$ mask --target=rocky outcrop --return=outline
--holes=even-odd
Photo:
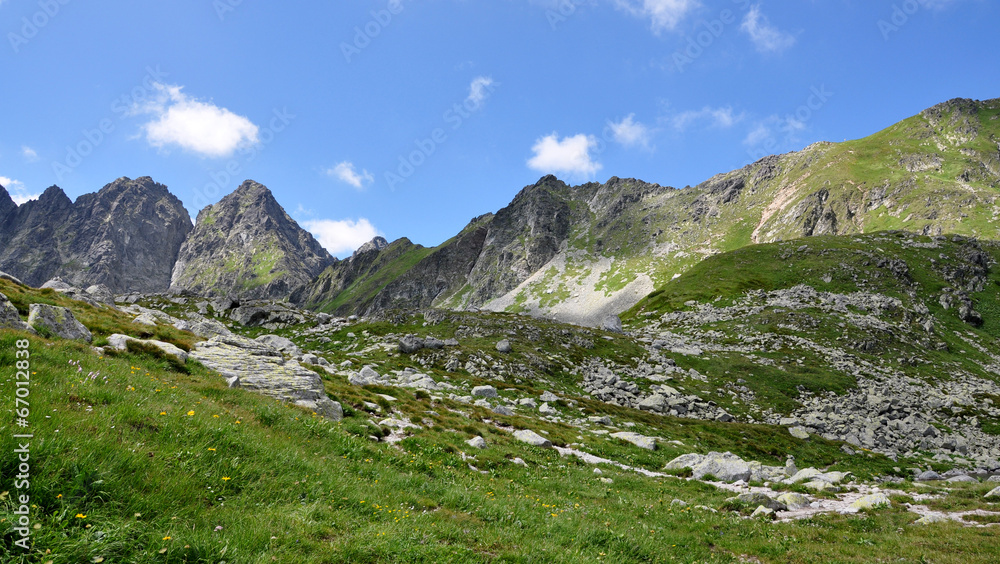
[[[73,286],[84,288],[97,284],[103,284],[113,292],[137,291],[146,292],[164,291],[169,285],[171,271],[182,243],[192,228],[190,218],[179,200],[162,185],[147,177],[133,179],[121,178],[94,193],[82,195],[74,203],[56,186],[50,187],[37,199],[13,208],[8,205],[9,196],[0,193],[0,268],[36,287],[57,276]]]
[[[296,360],[286,360],[280,352],[263,342],[233,335],[214,337],[196,344],[189,357],[218,372],[234,387],[240,387],[312,410],[319,415],[336,421],[344,417],[341,405],[327,397],[319,374],[302,367]]]
[[[295,290],[311,281],[335,260],[315,239],[288,215],[265,186],[250,180],[217,203],[200,211],[194,230],[181,247],[172,275],[170,289],[175,292],[187,291],[201,296],[230,296],[242,299],[285,299]]]
[[[66,308],[44,304],[31,304],[27,324],[41,334],[69,340],[78,340],[90,343],[93,339],[91,332],[75,318],[72,312]]]
[[[21,319],[19,313],[15,307],[4,294],[0,293],[0,328],[34,332],[30,326]]]

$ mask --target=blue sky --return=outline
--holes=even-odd
[[[681,188],[744,165],[766,154],[795,150],[819,140],[839,141],[866,136],[932,105],[955,97],[1000,98],[1000,5],[989,0],[383,0],[268,2],[262,0],[84,1],[76,0],[0,0],[0,62],[5,80],[0,95],[0,181],[20,202],[57,183],[73,199],[121,177],[151,176],[179,197],[193,216],[250,177],[270,187],[283,207],[340,257],[375,234],[435,246],[459,231],[472,217],[504,207],[520,189],[550,172],[573,184],[626,176]]]

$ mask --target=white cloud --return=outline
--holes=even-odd
[[[758,123],[754,129],[750,131],[744,140],[744,144],[749,147],[755,147],[762,144],[773,137],[771,128],[766,123]]]
[[[700,110],[691,110],[683,112],[673,117],[672,122],[675,128],[682,131],[694,123],[707,120],[712,127],[723,128],[723,129],[731,127],[744,119],[745,113],[735,114],[731,106],[715,108],[706,106]]]
[[[598,142],[594,136],[580,134],[560,140],[556,132],[537,140],[532,149],[535,154],[527,163],[530,168],[545,173],[563,173],[575,176],[591,176],[601,169],[602,165],[594,161],[590,155],[590,151],[597,148]]]
[[[649,18],[654,32],[658,33],[665,30],[673,30],[686,16],[700,5],[699,0],[614,0],[617,7],[626,11],[635,16]]]
[[[793,35],[779,30],[770,24],[766,16],[761,13],[759,5],[754,5],[745,16],[741,25],[741,31],[747,33],[758,51],[765,53],[774,52],[780,52],[794,45],[796,40]]]
[[[348,161],[344,161],[331,168],[326,171],[327,175],[340,180],[360,190],[374,182],[374,176],[363,168],[360,173],[356,171],[354,164]]]
[[[651,130],[645,125],[640,122],[634,121],[635,113],[629,115],[618,123],[610,122],[608,124],[611,129],[614,140],[619,143],[627,147],[639,145],[648,148],[651,140],[652,134]]]
[[[36,151],[29,147],[24,144],[21,149],[21,153],[24,158],[29,162],[34,162],[38,160],[38,155]]]
[[[330,220],[326,219],[302,221],[301,225],[313,234],[322,246],[333,255],[340,256],[352,252],[365,243],[378,236],[383,235],[365,218],[360,218],[356,221],[350,219],[340,220]]]
[[[492,77],[480,76],[473,79],[470,85],[470,91],[466,101],[477,107],[482,104],[492,91],[494,83]]]
[[[181,86],[153,83],[157,94],[151,102],[132,108],[133,114],[151,114],[154,118],[142,126],[148,143],[157,148],[177,146],[206,157],[222,158],[230,156],[238,149],[258,143],[259,128],[248,119],[223,108],[190,97],[183,93]]]
[[[0,176],[0,186],[5,187],[14,203],[19,206],[31,200],[35,200],[40,197],[41,193],[31,194],[26,193],[26,189],[23,183],[15,179],[3,176]]]

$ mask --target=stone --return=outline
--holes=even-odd
[[[773,511],[785,511],[788,509],[785,504],[774,499],[763,493],[745,493],[729,499],[734,500],[746,506],[752,506],[756,505],[765,507]]]
[[[157,319],[152,314],[147,312],[148,313],[143,313],[137,316],[133,319],[133,323],[155,327],[157,324]]]
[[[803,487],[812,491],[823,493],[836,493],[841,491],[841,488],[827,481],[816,479],[803,484]]]
[[[549,391],[545,391],[539,398],[540,401],[545,402],[553,403],[559,400],[558,396]]]
[[[551,448],[552,445],[551,441],[530,430],[519,430],[514,433],[514,438],[519,441],[534,446],[545,448]]]
[[[108,345],[114,349],[124,351],[128,349],[128,342],[133,342],[154,347],[158,349],[168,356],[173,356],[182,363],[186,362],[188,356],[187,352],[172,344],[156,340],[144,340],[133,338],[129,336],[121,334],[114,334],[108,337]]]
[[[444,348],[445,342],[433,337],[427,337],[424,342],[425,348],[431,349],[435,350]]]
[[[994,475],[989,477],[986,481],[986,482],[991,483],[1000,483],[1000,475]]]
[[[300,362],[311,365],[319,365],[319,357],[314,354],[309,353],[301,356]]]
[[[607,426],[611,425],[612,421],[610,417],[606,416],[590,416],[587,420],[591,423]]]
[[[978,483],[978,480],[976,478],[966,475],[958,475],[947,479],[946,481],[952,483]]]
[[[788,492],[779,496],[776,501],[780,502],[786,506],[788,510],[794,511],[809,506],[810,502],[809,498],[803,494],[792,492]]]
[[[608,332],[617,333],[622,333],[623,331],[622,321],[618,315],[609,315],[602,320],[601,329]]]
[[[673,469],[678,470],[688,467],[692,469],[694,478],[701,479],[710,474],[720,481],[730,483],[741,480],[749,481],[752,475],[752,469],[748,463],[730,452],[723,453],[711,452],[706,455],[691,454],[678,456],[664,467],[669,470]]]
[[[638,405],[639,410],[661,412],[665,412],[669,410],[668,398],[660,394],[653,394],[642,400]]]
[[[512,350],[512,346],[509,340],[505,339],[500,341],[496,344],[496,350],[501,353],[510,353]]]
[[[875,493],[861,498],[852,503],[849,507],[856,510],[861,510],[883,508],[888,507],[892,504],[890,500],[884,493]]]
[[[801,426],[796,426],[788,428],[789,434],[795,438],[803,440],[809,439],[810,435],[806,428]]]
[[[21,318],[17,309],[4,294],[0,293],[0,328],[12,329],[34,333],[35,331],[25,322]]]
[[[764,518],[773,520],[777,517],[774,510],[761,505],[757,507],[751,515],[751,518]]]
[[[399,352],[406,354],[411,354],[423,349],[424,347],[424,340],[413,335],[406,335],[399,341],[398,348]]]
[[[822,475],[822,472],[814,468],[807,468],[800,470],[787,481],[790,483],[795,483],[812,480],[818,476]]]
[[[914,525],[925,525],[944,522],[950,521],[947,516],[936,514],[929,514],[921,517],[921,518],[914,522]]]
[[[640,448],[653,451],[657,449],[656,439],[633,432],[619,432],[610,434],[611,437],[617,438],[633,444],[634,445]]]
[[[70,310],[66,308],[44,304],[30,304],[27,324],[40,333],[47,332],[56,337],[69,340],[78,340],[90,343],[93,339],[91,332],[81,323],[77,321]]]
[[[495,387],[488,385],[484,385],[482,386],[477,386],[473,388],[472,393],[473,397],[491,398],[495,398],[499,396],[498,392]]]
[[[194,334],[207,339],[217,336],[223,336],[232,335],[232,332],[224,325],[217,321],[209,319],[204,319],[190,323],[188,330]]]
[[[932,470],[928,470],[920,473],[913,480],[921,482],[932,481],[937,481],[943,478],[936,472]]]
[[[338,421],[344,417],[341,405],[327,397],[320,375],[301,366],[297,361],[285,359],[281,352],[261,342],[234,335],[216,337],[197,343],[189,356],[210,369],[218,372],[227,379],[238,377],[242,388],[303,407],[331,420]]]
[[[511,416],[515,415],[514,411],[510,408],[506,406],[498,405],[491,409],[495,413],[506,416]]]
[[[547,403],[542,403],[538,410],[540,414],[547,415],[558,415],[558,411],[552,407]]]
[[[991,490],[991,491],[984,495],[984,498],[1000,498],[1000,487],[998,487]]]
[[[287,338],[276,335],[267,334],[259,336],[255,339],[259,342],[265,343],[273,348],[291,356],[297,356],[301,354],[299,347],[294,342]]]
[[[8,280],[9,281],[22,286],[26,285],[19,279],[5,272],[0,271],[0,279]]]
[[[484,449],[488,446],[484,438],[480,436],[476,436],[466,441],[466,444],[474,448],[480,449]]]

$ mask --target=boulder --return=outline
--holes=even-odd
[[[502,405],[498,405],[494,407],[493,406],[492,411],[498,415],[511,416],[515,415],[515,413],[511,408]]]
[[[765,507],[774,511],[785,511],[788,509],[785,504],[770,497],[762,493],[744,493],[728,500],[735,501],[745,506],[752,506],[756,505]]]
[[[998,487],[991,490],[991,491],[984,495],[984,498],[1000,498],[1000,487]]]
[[[657,446],[656,439],[651,437],[644,436],[640,434],[632,432],[617,432],[610,435],[612,437],[626,441],[640,448],[648,450],[656,450]]]
[[[913,480],[923,482],[930,481],[935,481],[942,480],[942,477],[936,472],[932,470],[928,470],[917,475]]]
[[[146,312],[141,314],[137,316],[133,319],[133,323],[142,325],[155,326],[157,325],[157,318],[150,313]]]
[[[803,440],[809,439],[810,435],[808,431],[805,427],[801,426],[795,426],[787,429],[792,437]]]
[[[780,495],[777,499],[777,501],[785,505],[788,510],[797,510],[809,506],[810,502],[808,497],[799,493],[790,492]]]
[[[764,518],[772,520],[776,518],[776,514],[774,510],[762,505],[757,507],[751,515],[751,518]]]
[[[17,330],[26,331],[34,333],[33,329],[21,319],[19,313],[15,307],[4,294],[0,293],[0,328],[12,329]]]
[[[128,342],[134,342],[155,347],[167,355],[174,357],[182,363],[186,362],[189,354],[173,344],[155,340],[144,340],[138,339],[122,334],[112,334],[108,339],[108,346],[117,350],[127,350],[128,346]]]
[[[883,493],[875,493],[861,498],[850,504],[849,508],[856,510],[876,509],[877,508],[889,507],[891,503],[890,499]]]
[[[233,334],[225,325],[217,321],[209,319],[203,319],[189,324],[188,331],[194,334],[207,339],[217,336],[226,336]]]
[[[218,372],[228,380],[237,378],[242,388],[309,409],[322,416],[335,421],[343,419],[342,405],[327,398],[321,377],[316,373],[301,366],[297,361],[285,359],[281,352],[261,342],[234,335],[224,336],[220,335],[196,344],[189,356],[209,368]]]
[[[487,446],[487,444],[483,437],[477,436],[466,441],[466,444],[474,448],[481,449],[485,449]]]
[[[614,333],[622,333],[623,331],[622,321],[618,315],[609,315],[602,320],[601,327],[602,330]]]
[[[957,475],[959,476],[954,476],[946,480],[947,482],[956,483],[978,483],[978,480],[976,478],[966,475]]]
[[[546,402],[542,403],[538,410],[542,415],[558,415],[558,410],[552,407]]]
[[[477,386],[473,388],[472,393],[473,397],[495,398],[499,395],[495,387],[487,385],[482,386]]]
[[[255,340],[266,344],[282,352],[291,356],[296,356],[302,353],[301,351],[295,343],[289,339],[277,335],[265,334],[257,337]]]
[[[676,458],[666,465],[664,469],[681,469],[687,467],[692,469],[694,478],[701,479],[708,475],[714,476],[719,481],[730,483],[742,480],[747,481],[751,478],[753,471],[751,465],[734,454],[727,452],[723,453],[711,452],[706,455],[688,454]]]
[[[496,350],[501,353],[510,353],[512,350],[512,346],[509,340],[505,339],[500,341],[496,344]]]
[[[552,445],[551,441],[530,430],[519,430],[514,433],[514,438],[519,441],[534,446],[545,448],[551,448]]]
[[[29,309],[28,325],[41,333],[47,332],[55,336],[63,339],[84,341],[88,343],[92,342],[93,338],[91,333],[84,325],[77,321],[70,310],[66,308],[44,304],[30,304]]]
[[[424,348],[425,346],[424,340],[414,335],[406,335],[398,342],[398,351],[405,354],[412,354]]]
[[[660,394],[653,394],[644,399],[637,405],[640,410],[652,411],[661,413],[669,410],[668,398]]]

